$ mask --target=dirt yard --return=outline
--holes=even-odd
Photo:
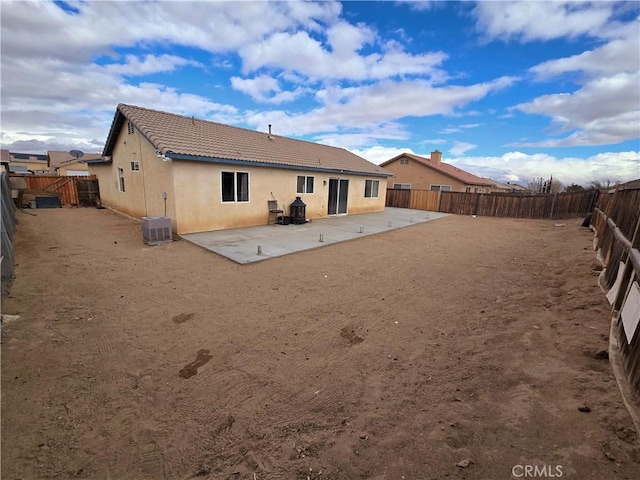
[[[609,307],[597,284],[591,231],[580,227],[581,220],[538,221],[455,216],[243,267],[184,241],[153,247],[143,245],[139,224],[107,210],[67,209],[18,212],[17,277],[1,311],[21,318],[2,326],[2,479],[185,479],[416,480],[449,478],[504,479],[525,477],[525,466],[537,466],[538,478],[595,479],[640,478],[640,446],[607,360],[596,352],[608,349]]]

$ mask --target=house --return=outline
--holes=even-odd
[[[496,181],[490,180],[492,184],[491,188],[490,189],[491,193],[513,193],[517,190],[514,187],[514,185],[501,183]]]
[[[87,160],[89,171],[98,178],[102,204],[134,217],[167,216],[171,218],[173,232],[181,234],[267,224],[269,220],[268,200],[276,200],[279,208],[290,214],[289,207],[298,195],[306,205],[306,218],[310,220],[335,215],[384,211],[386,185],[390,172],[344,149],[284,137],[266,133],[120,103],[116,110],[101,159]]]
[[[462,192],[483,193],[489,193],[494,181],[479,177],[449,164],[442,162],[442,153],[437,150],[432,152],[430,158],[423,157],[405,152],[379,165],[394,174],[393,178],[388,180],[388,188]]]
[[[47,153],[49,171],[53,174],[57,174],[63,176],[85,176],[89,175],[87,160],[94,160],[99,159],[103,156],[99,153],[91,154],[85,154],[81,157],[77,158],[72,156],[70,152],[49,150]]]
[[[49,172],[48,167],[47,156],[42,154],[20,153],[9,152],[9,162],[8,167],[10,172],[19,173],[32,173],[45,174]]]

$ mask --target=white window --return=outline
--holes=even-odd
[[[231,172],[223,171],[221,174],[221,186],[222,202],[249,202],[249,172]]]
[[[139,161],[131,161],[130,164],[131,171],[139,171],[140,169]]]
[[[378,196],[379,184],[379,180],[366,180],[365,183],[365,192],[364,194],[365,198],[379,197]]]
[[[314,176],[297,176],[297,193],[304,194],[310,194],[314,193]]]
[[[400,161],[401,164],[409,164],[409,159],[405,158],[402,158]]]
[[[431,185],[430,188],[431,191],[443,191],[447,192],[451,191],[452,188],[451,185]]]
[[[411,184],[398,183],[394,183],[393,189],[403,189],[410,190],[411,188]]]
[[[471,187],[470,186],[466,186],[465,188],[465,192],[468,193],[472,192],[471,191]]]
[[[125,184],[124,173],[124,169],[120,167],[117,168],[118,178],[118,188],[120,192],[125,192]]]

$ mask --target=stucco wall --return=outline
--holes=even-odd
[[[431,185],[451,185],[452,191],[459,192],[465,192],[465,184],[451,177],[431,169],[410,159],[408,164],[401,164],[399,158],[391,163],[384,166],[384,168],[394,173],[397,177],[388,179],[388,184],[389,188],[393,188],[393,183],[400,183],[411,184],[411,189],[417,189],[430,190]]]
[[[167,192],[167,208],[166,215],[171,217],[173,228],[176,229],[175,218],[175,197],[173,193],[173,185],[172,174],[173,164],[164,162],[156,156],[150,143],[136,130],[132,134],[128,134],[127,123],[125,121],[113,151],[111,164],[89,164],[89,172],[97,175],[98,179],[102,204],[137,218],[148,216],[165,216],[163,192]],[[123,193],[119,189],[117,170],[119,166],[123,169],[125,188]],[[131,161],[138,161],[139,170],[135,171],[131,168]]]
[[[76,172],[87,172],[78,174],[80,175],[89,175],[87,164],[83,164],[78,162],[75,163],[71,164],[58,168],[58,175],[63,176],[76,175],[75,171]]]
[[[267,224],[268,218],[268,200],[275,198],[280,208],[284,207],[285,213],[289,214],[289,205],[294,201],[296,196],[300,196],[306,205],[306,215],[310,220],[327,217],[328,191],[329,178],[338,178],[326,173],[308,172],[293,170],[225,165],[201,162],[174,161],[174,190],[179,193],[176,200],[177,226],[177,233],[188,233]],[[375,178],[380,181],[378,198],[364,198],[365,181],[368,177],[352,176],[346,175],[341,177],[349,180],[348,214],[371,212],[384,210],[386,183],[385,179]],[[222,202],[221,175],[223,171],[249,172],[249,202]],[[314,176],[314,194],[296,194],[298,175]]]
[[[268,224],[268,200],[275,198],[288,216],[290,203],[299,195],[307,205],[306,216],[310,219],[327,217],[329,179],[338,177],[325,173],[235,165],[226,165],[204,162],[174,160],[166,163],[155,155],[153,147],[137,130],[130,135],[129,131],[125,121],[112,153],[112,164],[89,164],[89,171],[97,175],[103,204],[134,217],[155,216],[165,216],[163,192],[167,194],[167,214],[172,220],[172,229],[179,234]],[[348,214],[384,211],[386,178],[344,175],[339,177],[349,180]],[[249,172],[249,202],[222,202],[221,175],[222,171],[229,172]],[[298,175],[314,176],[314,193],[307,194],[296,194]],[[379,180],[378,197],[364,198],[366,179]],[[117,170],[119,166],[124,170],[125,192],[119,191]],[[139,161],[140,171],[131,171],[131,161]]]

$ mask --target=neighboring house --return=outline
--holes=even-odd
[[[431,190],[478,193],[489,193],[494,181],[479,177],[446,163],[442,162],[442,153],[436,150],[431,153],[431,157],[427,158],[407,153],[403,153],[379,165],[394,173],[394,177],[388,180],[388,188],[401,189]]]
[[[47,155],[24,153],[19,153],[9,152],[9,162],[8,166],[10,171],[18,173],[49,173],[47,158]]]
[[[508,182],[507,184],[511,189],[512,193],[528,194],[532,193],[530,189],[526,187],[519,184],[513,183]]]
[[[299,195],[306,205],[306,218],[313,219],[334,215],[384,211],[388,171],[344,149],[284,137],[129,105],[120,104],[117,108],[101,159],[87,161],[90,173],[97,174],[103,204],[135,217],[166,216],[171,217],[173,230],[180,234],[267,224],[269,217],[268,201],[276,199],[279,207],[289,214],[289,206]]]
[[[508,184],[505,184],[491,180],[489,180],[492,184],[491,188],[490,189],[491,193],[512,193],[515,191],[512,185]]]
[[[48,161],[48,167],[51,173],[63,176],[85,176],[89,175],[88,167],[85,161],[99,159],[103,156],[100,154],[84,154],[81,158],[76,158],[71,155],[70,152],[49,150],[47,153]]]
[[[2,165],[2,169],[8,171],[9,169],[10,158],[10,154],[9,150],[5,149],[0,149],[0,164]]]

